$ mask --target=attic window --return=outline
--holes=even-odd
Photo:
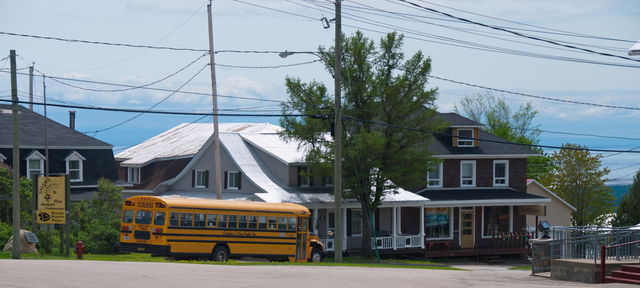
[[[83,182],[83,161],[86,159],[76,151],[72,152],[65,160],[66,164],[66,173],[69,174],[70,180],[72,182]]]
[[[37,151],[33,151],[26,159],[27,165],[27,177],[30,179],[34,179],[39,175],[44,174],[44,162],[46,159],[42,154]]]
[[[127,182],[130,183],[140,183],[140,167],[127,167]]]
[[[458,129],[458,136],[458,143],[457,141],[458,147],[473,147],[474,139],[473,141],[474,136],[473,129]]]

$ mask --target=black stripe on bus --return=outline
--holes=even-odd
[[[255,236],[233,235],[222,235],[200,234],[189,234],[169,233],[153,233],[153,235],[164,236],[174,236],[195,237],[199,237],[220,238],[249,238],[270,239],[296,239],[296,237],[288,237],[266,236]]]
[[[296,230],[274,230],[262,229],[240,228],[216,228],[196,227],[192,227],[168,226],[167,230],[168,229],[174,229],[195,230],[208,230],[221,231],[219,230],[226,231],[238,231],[259,232],[263,232],[284,233],[296,233]]]
[[[237,209],[230,209],[208,208],[200,208],[188,207],[176,206],[172,206],[171,209],[181,209],[196,210],[217,211],[226,211],[237,212],[256,213],[260,213],[281,214],[293,214],[306,215],[310,215],[308,214],[302,214],[294,212],[272,211],[255,210]]]
[[[167,242],[172,242],[193,243],[225,243],[246,244],[254,244],[275,245],[291,245],[295,246],[297,244],[294,242],[263,242],[241,241],[224,241],[202,240],[190,240],[172,239],[168,239]]]

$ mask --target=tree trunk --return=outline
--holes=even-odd
[[[371,214],[368,203],[361,203],[362,219],[362,234],[361,249],[361,253],[362,257],[367,259],[373,257],[372,249],[371,244],[371,228],[372,230],[371,223]]]

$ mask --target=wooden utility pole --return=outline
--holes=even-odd
[[[211,72],[212,96],[212,107],[214,131],[213,137],[214,153],[214,180],[216,199],[222,199],[222,177],[220,153],[219,124],[218,119],[217,88],[215,68],[215,60],[214,53],[213,36],[212,13],[212,7],[211,0],[209,0],[209,4],[207,5],[208,19],[209,41],[210,66]]]
[[[33,76],[34,67],[33,65],[29,67],[29,110],[33,111],[33,80],[34,82]]]
[[[11,87],[12,101],[12,126],[13,132],[12,136],[13,144],[13,157],[12,161],[13,171],[13,179],[12,210],[13,240],[12,259],[20,259],[21,242],[20,235],[20,196],[19,185],[20,177],[19,136],[19,112],[17,88],[17,79],[16,56],[15,50],[10,50]]]
[[[342,158],[342,123],[341,100],[341,63],[342,43],[341,20],[341,0],[336,0],[335,5],[336,16],[335,17],[335,102],[334,149],[334,187],[335,205],[334,209],[335,221],[335,231],[334,235],[335,249],[335,262],[342,263],[342,257],[344,234],[342,207],[342,170],[341,166]]]

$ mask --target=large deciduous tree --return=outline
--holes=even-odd
[[[626,226],[631,226],[636,225],[640,223],[640,170],[635,174],[633,183],[629,191],[623,197],[617,210],[616,216],[614,218],[611,225],[619,227]]]
[[[344,39],[342,63],[343,122],[343,169],[344,197],[357,199],[362,207],[362,254],[366,257],[372,256],[371,243],[372,215],[381,202],[384,194],[397,192],[399,185],[414,187],[425,185],[425,173],[437,163],[427,148],[433,136],[423,131],[435,131],[444,127],[436,118],[435,101],[438,90],[426,88],[431,66],[431,59],[418,52],[406,60],[402,50],[403,36],[391,32],[381,39],[378,46],[359,31],[352,36]],[[280,122],[284,129],[282,137],[295,140],[308,147],[305,160],[311,172],[327,173],[333,166],[334,145],[328,134],[332,130],[333,96],[329,95],[324,84],[314,81],[306,83],[297,78],[287,77],[286,82],[289,99],[283,106],[284,115],[298,113],[324,115],[329,117],[283,117]],[[319,51],[330,73],[334,75],[334,48],[325,49],[321,46]]]
[[[484,124],[483,130],[509,141],[520,144],[531,145],[539,144],[539,137],[542,131],[539,129],[539,125],[535,125],[533,120],[539,111],[535,110],[530,102],[521,104],[515,112],[508,104],[504,98],[497,97],[488,91],[483,93],[479,93],[472,96],[466,96],[461,99],[459,105],[454,106],[455,112],[477,122]],[[552,168],[550,156],[545,155],[534,157],[529,157],[528,162],[528,166],[527,177],[538,181],[545,184]],[[543,153],[541,149],[533,147],[531,149],[539,153]]]
[[[606,176],[609,172],[608,168],[603,168],[600,159],[601,155],[593,155],[583,146],[575,144],[564,144],[562,149],[551,156],[553,163],[553,169],[550,178],[550,187],[560,196],[577,209],[577,211],[572,213],[572,225],[578,226],[601,225],[606,218],[605,216],[613,212],[613,202],[615,198],[612,193],[610,188],[605,186]]]

